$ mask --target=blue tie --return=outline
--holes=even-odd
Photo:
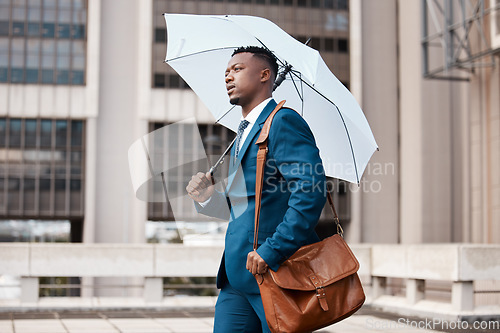
[[[240,144],[240,141],[244,131],[249,124],[250,123],[246,120],[242,120],[238,128],[236,140],[235,145],[236,145],[235,150],[235,161],[238,156]]]

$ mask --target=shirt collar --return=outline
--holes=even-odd
[[[250,112],[244,119],[242,116],[241,120],[245,119],[246,120],[249,122],[249,125],[253,125],[255,123],[259,116],[272,98],[272,97],[269,98],[263,101],[253,109]]]

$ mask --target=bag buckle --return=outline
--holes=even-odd
[[[316,276],[310,276],[310,278],[313,283],[315,287],[316,292],[316,296],[318,300],[323,311],[328,311],[329,309],[328,304],[326,300],[326,292],[324,288],[321,284],[319,280]]]

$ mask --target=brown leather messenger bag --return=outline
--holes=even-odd
[[[357,273],[360,265],[354,255],[342,237],[343,232],[331,196],[327,191],[327,198],[332,210],[338,233],[319,242],[301,247],[289,259],[284,262],[276,272],[269,270],[265,273],[255,276],[260,289],[267,322],[271,332],[285,332],[289,333],[310,332],[332,324],[348,317],[358,310],[363,304],[365,300],[365,295]],[[286,101],[281,101],[265,122],[257,142],[259,149],[257,157],[255,213],[255,226],[253,247],[255,251],[258,246],[259,221],[265,164],[268,150],[268,135],[274,115],[281,109]]]

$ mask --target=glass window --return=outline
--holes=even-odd
[[[74,85],[83,85],[84,83],[84,72],[82,71],[71,71],[71,83]]]
[[[13,39],[11,43],[11,76],[10,81],[14,83],[19,83],[24,81],[24,47],[25,49],[24,39]]]
[[[15,36],[24,36],[25,32],[25,22],[15,21],[12,24],[12,35]]]
[[[31,37],[39,37],[41,32],[41,27],[39,22],[34,22],[36,23],[28,23],[28,31],[27,35]]]
[[[158,87],[162,88],[166,86],[165,81],[165,76],[166,75],[162,74],[155,73],[154,78],[154,87]]]
[[[337,0],[337,8],[343,10],[347,10],[348,8],[348,0]]]
[[[179,88],[180,86],[180,76],[179,76],[175,74],[170,74],[168,75],[169,83],[168,87],[171,88]]]
[[[25,178],[24,180],[23,193],[23,210],[27,211],[31,211],[31,212],[35,210],[35,186],[36,180],[33,178]]]
[[[67,70],[58,70],[56,76],[56,84],[69,84],[69,73],[71,73]]]
[[[311,0],[311,7],[316,8],[320,8],[322,4],[322,2],[321,4],[322,0]]]
[[[51,147],[52,143],[52,121],[50,120],[42,120],[41,123],[40,147]]]
[[[57,120],[56,123],[56,147],[66,147],[67,142],[67,138],[68,128],[67,129],[68,122],[65,120]]]
[[[54,38],[55,34],[55,24],[53,23],[47,23],[45,21],[42,25],[42,37],[47,38]]]
[[[73,0],[73,8],[76,10],[80,10],[84,8],[84,1],[86,0]]]
[[[24,67],[24,50],[25,46],[24,39],[19,39],[17,38],[12,40],[11,45],[11,66],[16,67]]]
[[[334,50],[334,39],[332,38],[325,38],[324,41],[324,50],[329,52],[333,52]]]
[[[9,176],[7,185],[9,194],[7,198],[7,209],[11,211],[15,211],[17,212],[20,208],[20,202],[19,197],[20,191],[20,179],[17,177],[10,177]]]
[[[83,123],[82,121],[72,120],[71,123],[71,146],[74,147],[78,147],[82,146],[83,138]]]
[[[0,67],[0,82],[8,82],[8,69],[4,67]]]
[[[27,83],[38,83],[39,79],[39,70],[37,69],[33,69],[27,68],[25,71],[26,78],[25,81]]]
[[[41,72],[41,82],[43,83],[50,84],[54,82],[54,71],[52,70],[42,69]]]
[[[33,119],[29,119],[25,120],[25,147],[30,148],[36,148],[37,136],[37,120]]]
[[[9,21],[0,21],[0,36],[8,36],[9,34]],[[0,12],[2,9],[3,8],[0,8]]]
[[[28,0],[28,6],[31,7],[36,6],[40,7],[42,4],[42,0]]]
[[[10,8],[9,3],[8,0],[6,4],[2,4],[2,1],[0,0],[0,21],[9,21],[11,16],[10,13]]]
[[[308,3],[307,5],[307,0],[298,0],[298,6],[301,7],[307,7]]]
[[[13,6],[12,11],[12,17],[13,21],[23,21],[24,23],[26,16],[26,8],[23,3],[24,1],[19,5],[17,5]]]
[[[155,31],[155,42],[162,43],[166,42],[166,29],[162,28],[156,28]]]
[[[68,9],[66,8],[71,8],[72,2],[72,0],[59,0],[59,4],[58,2],[59,8]]]
[[[51,207],[50,206],[50,191],[51,183],[50,179],[40,179],[39,182],[39,205],[40,211],[49,211]]]
[[[0,38],[0,82],[7,82],[8,80],[8,73],[9,47],[9,40],[5,38]]]
[[[74,69],[83,71],[85,68],[85,48],[84,50],[85,45],[83,41],[74,41],[73,43],[72,41],[73,50],[72,54],[73,56],[72,60],[73,58],[72,68]]]
[[[38,68],[40,63],[40,47],[41,45],[40,40],[36,39],[28,39],[27,44],[27,52],[26,67],[31,68]]]
[[[75,24],[77,25],[73,25],[71,29],[71,37],[74,39],[83,39],[85,36],[85,26],[81,24]]]
[[[66,23],[59,23],[57,29],[57,34],[59,38],[70,38],[71,34],[70,24]]]
[[[21,119],[10,119],[9,130],[9,147],[20,147],[21,145]]]
[[[7,123],[5,118],[0,118],[0,147],[5,147],[6,143],[6,129]]]
[[[338,51],[342,53],[347,53],[348,51],[348,43],[347,39],[339,39],[338,42]]]
[[[37,22],[37,23],[41,21],[41,17],[42,13],[41,9],[39,6],[35,6],[31,5],[28,8],[28,13],[27,17],[29,22]]]
[[[42,49],[42,68],[54,68],[55,54],[55,44],[53,40],[43,40],[41,45]]]
[[[336,0],[324,0],[324,7],[329,9],[333,9],[334,7],[334,1]]]
[[[39,76],[39,70],[38,70],[40,63],[40,40],[34,39],[29,39],[27,43],[26,69],[26,83],[37,83]]]
[[[24,68],[18,68],[12,67],[11,70],[11,80],[9,80],[13,83],[20,83],[24,82]]]
[[[44,1],[44,2],[42,18],[43,22],[52,22],[52,23],[56,22],[56,16],[55,1],[49,0]]]

